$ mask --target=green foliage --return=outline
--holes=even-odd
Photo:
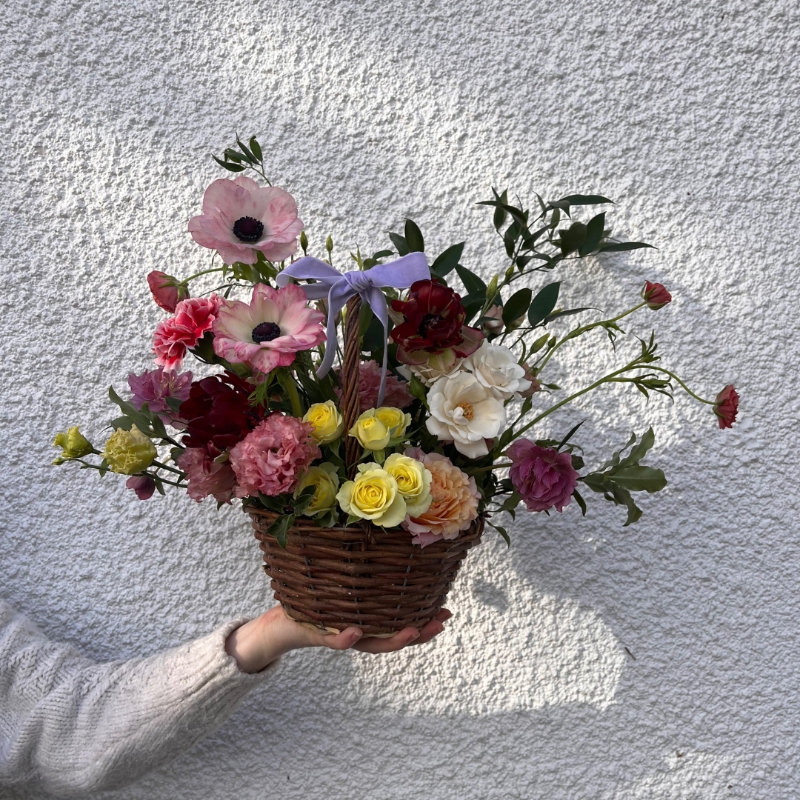
[[[530,326],[534,328],[542,324],[555,307],[558,300],[560,289],[560,282],[554,282],[541,289],[533,299],[528,310],[528,315]]]
[[[424,240],[421,232],[418,226],[410,219],[406,219],[404,233],[409,252],[424,252]]]
[[[431,266],[431,274],[442,279],[457,267],[462,256],[465,243],[461,242],[450,247],[444,251],[436,258]]]
[[[618,505],[626,505],[628,513],[625,526],[635,523],[643,513],[634,502],[630,492],[642,491],[653,494],[668,485],[662,470],[640,464],[655,442],[654,430],[650,427],[637,444],[634,433],[625,445],[613,454],[611,458],[597,471],[584,476],[580,480],[593,491],[604,495],[605,499]],[[623,456],[624,451],[631,448],[627,456]]]

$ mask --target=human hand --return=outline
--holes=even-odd
[[[390,637],[362,639],[362,631],[356,627],[350,627],[337,634],[325,633],[297,623],[287,617],[281,607],[277,605],[259,617],[243,625],[231,633],[226,641],[226,651],[235,658],[241,670],[250,673],[260,671],[281,655],[295,649],[320,646],[336,650],[354,649],[371,654],[394,652],[412,644],[424,644],[443,631],[445,622],[452,616],[450,610],[442,609],[437,617],[420,630],[408,627]]]

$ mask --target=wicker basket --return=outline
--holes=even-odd
[[[480,542],[485,521],[480,517],[455,539],[438,541],[421,548],[406,531],[388,531],[368,524],[322,529],[309,520],[298,518],[289,530],[287,548],[283,548],[266,531],[276,518],[274,513],[252,507],[247,508],[263,554],[265,572],[271,577],[274,594],[289,617],[299,622],[334,632],[353,626],[359,626],[366,636],[388,636],[407,626],[421,628],[438,614],[462,561],[470,548]],[[346,430],[350,429],[360,413],[358,392],[360,357],[358,329],[361,300],[356,295],[347,304],[344,356],[341,374],[342,410]],[[361,454],[361,446],[354,437],[345,437],[345,459],[351,479]]]

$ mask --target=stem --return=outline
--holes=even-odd
[[[155,460],[150,465],[154,465],[160,469],[164,469],[168,471],[179,475],[184,478],[185,473],[178,469],[173,468],[162,463],[156,460]]]
[[[278,376],[280,384],[286,392],[291,403],[293,415],[298,418],[302,418],[303,412],[296,384],[288,368],[281,368]]]
[[[618,375],[643,366],[633,362],[626,366],[605,376],[587,387],[566,398],[540,414],[518,431],[515,438],[520,436],[544,418],[561,407],[605,383],[609,382]]]
[[[604,324],[615,323],[620,320],[647,305],[646,300],[630,309],[613,318],[578,327],[565,336],[561,341],[557,342],[545,356],[542,362],[537,368],[537,373],[540,373],[553,354],[561,345],[578,336]]]
[[[491,471],[497,469],[508,468],[512,466],[512,461],[507,463],[494,464],[484,467],[464,470],[469,475],[474,475],[480,473]]]
[[[646,369],[660,372],[669,376],[674,380],[692,397],[698,401],[712,406],[716,404],[716,400],[706,400],[691,391],[684,381],[683,381],[676,375],[667,369],[647,364]]]
[[[188,282],[198,277],[215,272],[223,271],[224,267],[213,268],[201,271],[189,277],[184,279],[179,282],[188,284]]]

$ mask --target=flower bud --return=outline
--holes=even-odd
[[[388,445],[391,435],[389,428],[377,417],[375,408],[362,413],[348,434],[355,437],[365,449],[373,451],[383,450]]]
[[[330,234],[326,239],[326,243],[325,244],[326,250],[329,254],[332,252],[333,248],[333,240]]]
[[[307,235],[303,229],[300,234],[299,240],[300,246],[303,251],[304,255],[307,255],[308,243]]]
[[[155,480],[148,476],[131,476],[126,482],[126,487],[134,491],[140,500],[147,500],[152,496],[156,488]]]
[[[503,310],[502,306],[494,305],[484,313],[481,322],[481,326],[483,331],[486,336],[495,336],[502,332],[504,326],[502,320],[502,314]]]
[[[713,409],[718,419],[720,429],[731,428],[736,419],[738,410],[739,396],[732,384],[728,385],[717,395]]]
[[[106,460],[111,471],[118,473],[132,475],[148,468],[157,455],[157,450],[152,441],[134,425],[129,431],[119,428],[112,434],[106,443],[104,452],[102,454]]]
[[[541,384],[536,375],[536,370],[527,364],[522,364],[525,370],[524,379],[530,382],[530,386],[525,390],[520,392],[520,396],[524,398],[530,397],[541,390]]]
[[[176,278],[160,271],[153,271],[148,274],[147,279],[153,298],[157,305],[166,311],[174,313],[177,305],[180,301],[189,297],[188,287],[182,283]]]
[[[651,310],[657,310],[671,302],[672,298],[670,294],[662,284],[658,283],[652,283],[647,280],[641,294],[641,295]]]
[[[78,426],[73,426],[66,431],[57,433],[54,440],[53,446],[62,448],[62,454],[54,460],[53,465],[59,465],[68,460],[80,458],[95,451],[91,444],[79,431]]]
[[[344,429],[344,420],[333,402],[329,400],[323,403],[312,404],[302,419],[313,426],[312,437],[318,445],[327,445],[339,438],[342,434]]]

